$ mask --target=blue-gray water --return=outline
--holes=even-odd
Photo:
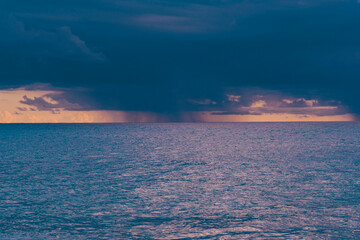
[[[0,125],[0,239],[273,239],[360,239],[360,123],[250,123],[228,124],[175,124],[28,124]]]

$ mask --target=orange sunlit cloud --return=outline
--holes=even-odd
[[[46,110],[42,110],[37,107],[24,103],[23,99],[32,100],[40,98],[50,104],[58,104],[55,100],[51,98],[51,94],[61,94],[61,91],[27,90],[19,88],[20,89],[0,90],[0,123],[96,123],[119,122],[163,122],[169,119],[164,115],[154,113],[127,111],[111,111],[89,110],[67,110],[63,108],[58,108]],[[260,114],[224,114],[214,111],[208,111],[186,112],[182,113],[182,120],[190,122],[194,121],[203,122],[282,122],[305,121],[355,121],[354,116],[350,114],[330,115],[319,116],[311,113],[302,114],[294,113],[279,113],[277,108],[273,107],[267,107],[267,103],[261,99],[253,103],[248,107],[241,107],[249,112],[264,110],[275,112],[264,112]],[[315,100],[306,100],[306,104],[313,110],[319,111],[336,109],[336,106],[313,106]],[[241,97],[235,96],[230,96],[231,100],[237,103]],[[291,108],[281,108],[283,109],[291,111]],[[283,100],[289,103],[291,100]],[[210,101],[209,104],[215,104]]]
[[[248,114],[240,115],[233,114],[225,115],[216,115],[211,112],[203,112],[200,119],[205,122],[321,122],[344,121],[355,121],[355,117],[351,114],[347,114],[327,116],[319,116],[307,114],[300,114],[278,113],[265,113],[261,115],[252,115]]]

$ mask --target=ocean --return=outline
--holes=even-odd
[[[0,239],[315,239],[360,239],[360,123],[157,123],[135,124],[0,124]]]

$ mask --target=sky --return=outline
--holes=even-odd
[[[60,1],[36,0],[0,1],[0,122],[196,122],[329,121],[354,121],[359,119],[360,107],[359,95],[360,81],[360,1],[325,0],[312,1],[258,0],[249,1],[217,0],[202,1],[198,0],[64,0]]]

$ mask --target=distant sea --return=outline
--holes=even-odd
[[[360,123],[171,123],[155,124],[0,124],[0,239],[252,239],[360,239]]]

